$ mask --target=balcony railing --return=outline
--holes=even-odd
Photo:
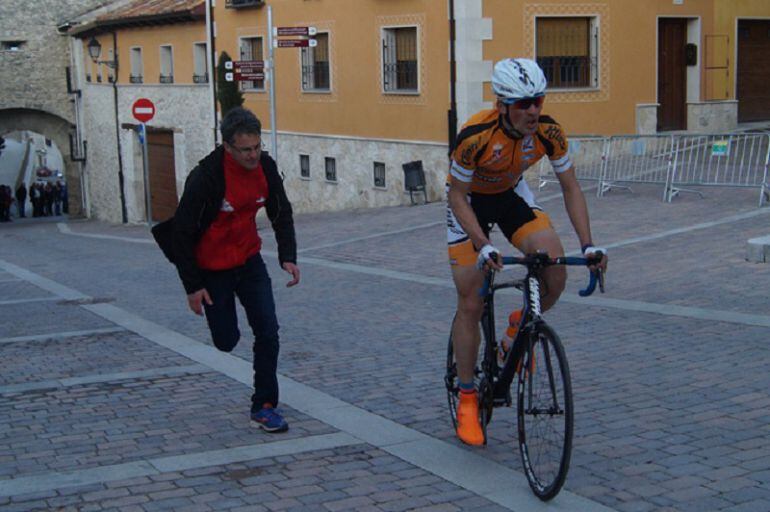
[[[129,83],[134,84],[142,84],[143,82],[143,76],[141,75],[130,75],[129,78]]]
[[[160,76],[159,74],[159,83],[164,84],[170,84],[174,83],[174,80],[173,75],[165,75],[161,74]]]
[[[205,74],[193,74],[193,83],[198,84],[203,84],[208,83],[208,73],[203,73]]]

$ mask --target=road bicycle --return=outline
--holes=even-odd
[[[565,351],[557,334],[543,319],[541,310],[539,273],[550,265],[575,265],[590,266],[598,264],[602,257],[600,253],[589,258],[575,257],[550,258],[544,252],[518,257],[502,257],[502,265],[524,265],[527,270],[526,277],[494,285],[496,271],[487,272],[483,288],[479,291],[483,298],[483,313],[480,321],[483,335],[482,351],[475,370],[475,381],[479,399],[479,414],[486,444],[487,430],[494,408],[512,406],[511,385],[516,374],[518,445],[526,476],[533,493],[543,501],[548,501],[558,494],[565,481],[571,457],[573,429],[573,401],[569,368]],[[498,362],[494,312],[495,291],[515,287],[523,292],[523,311],[516,336],[501,366]],[[459,383],[451,335],[447,351],[447,365],[445,378],[451,419],[456,430]],[[586,296],[593,294],[597,284],[604,293],[603,275],[599,269],[591,271],[587,288],[579,291],[579,295]]]

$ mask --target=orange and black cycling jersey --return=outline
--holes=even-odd
[[[496,109],[480,111],[470,118],[458,135],[452,157],[448,181],[455,180],[471,184],[472,193],[495,194],[503,192],[513,187],[518,181],[523,172],[547,155],[556,173],[564,172],[573,166],[568,156],[568,143],[560,125],[549,116],[540,116],[536,134],[515,138],[504,129],[502,117]]]

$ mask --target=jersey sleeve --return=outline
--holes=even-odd
[[[541,118],[540,132],[537,134],[545,147],[554,172],[558,174],[566,171],[571,168],[573,164],[569,156],[567,138],[561,127],[557,122],[550,118]]]
[[[450,168],[450,176],[453,178],[465,183],[471,183],[477,164],[476,158],[479,147],[479,141],[478,137],[468,137],[461,140],[453,151]]]

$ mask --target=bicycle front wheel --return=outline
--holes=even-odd
[[[573,405],[570,375],[565,351],[556,333],[547,324],[539,323],[533,327],[524,340],[527,344],[519,375],[517,390],[517,406],[519,446],[525,472],[531,488],[540,500],[547,501],[557,495],[565,481],[570,462],[573,432]]]

